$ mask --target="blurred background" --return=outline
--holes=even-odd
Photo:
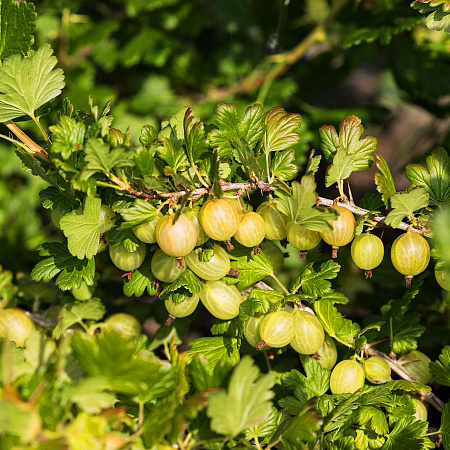
[[[297,147],[297,163],[303,165],[311,148],[319,149],[318,128],[326,123],[338,126],[340,120],[352,114],[361,117],[366,133],[378,138],[378,152],[389,162],[398,191],[409,183],[403,175],[405,165],[410,162],[423,162],[430,151],[438,145],[450,150],[449,118],[450,104],[450,34],[428,29],[424,17],[404,0],[155,0],[35,0],[37,14],[36,47],[50,42],[67,77],[64,95],[79,109],[87,110],[89,95],[100,108],[112,99],[115,128],[130,132],[132,141],[137,143],[143,124],[156,125],[190,104],[205,123],[211,123],[217,102],[234,102],[242,111],[249,105],[259,101],[267,109],[277,104],[302,115],[301,142]],[[38,258],[35,248],[38,243],[60,237],[42,206],[38,194],[44,183],[23,171],[11,146],[0,143],[0,264],[25,279]],[[404,292],[403,276],[395,273],[388,257],[389,245],[398,233],[393,231],[385,233],[386,255],[383,265],[374,271],[374,279],[366,281],[363,274],[350,263],[349,249],[341,249],[338,262],[346,267],[335,282],[350,299],[352,319],[360,322],[391,298],[399,298]],[[414,308],[433,325],[425,334],[422,344],[432,358],[441,347],[443,333],[448,333],[448,297],[439,289],[432,275],[433,262],[421,293],[415,300]],[[124,304],[143,319],[151,313],[163,320],[162,311],[153,311],[144,299],[133,301],[121,298],[121,285],[109,285],[108,298],[118,298],[116,307],[122,309]],[[375,192],[374,178],[375,168],[351,176],[351,188],[356,202],[364,193]],[[301,265],[298,256],[292,251],[283,277],[287,280]],[[339,194],[334,187],[323,190],[323,166],[318,175],[319,193],[331,199]],[[36,301],[37,291],[28,286],[28,301]],[[320,249],[328,256],[329,248],[324,244]],[[55,117],[41,119],[51,125]],[[45,301],[54,295],[47,291]]]

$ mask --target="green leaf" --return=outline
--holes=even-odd
[[[222,337],[211,337],[195,339],[189,342],[190,349],[186,352],[191,360],[195,355],[200,354],[207,358],[211,367],[212,371],[220,361],[229,362],[236,365],[239,362],[240,358],[237,339],[228,337]]]
[[[147,352],[142,352],[138,341],[115,332],[105,332],[91,336],[76,332],[71,339],[71,345],[74,357],[84,372],[91,376],[102,376],[106,378],[112,390],[118,393],[139,401],[147,402],[170,395],[175,388],[176,384],[175,370],[165,363],[152,356]]]
[[[379,193],[368,193],[363,196],[360,201],[359,204],[360,207],[368,210],[369,211],[376,211],[383,206],[383,202],[382,197]]]
[[[208,148],[205,137],[204,125],[202,121],[197,121],[191,108],[189,107],[185,113],[183,126],[185,142],[188,158],[191,163],[195,163],[206,152]]]
[[[363,426],[370,422],[370,428],[374,430],[378,435],[384,435],[388,433],[389,429],[385,414],[381,409],[371,406],[363,406],[354,412],[354,418],[359,425]]]
[[[2,435],[2,442],[5,436],[19,436],[21,442],[30,442],[36,439],[36,423],[39,419],[39,415],[33,412],[32,408],[27,408],[25,403],[6,398],[2,398],[0,401],[0,435]]]
[[[89,414],[99,414],[103,409],[112,408],[117,400],[114,394],[105,391],[110,389],[109,384],[105,378],[101,376],[89,377],[81,380],[78,384],[69,386],[68,388],[63,391],[63,397],[76,404],[83,411]]]
[[[33,269],[31,273],[31,279],[37,282],[41,281],[48,282],[57,275],[56,284],[60,290],[79,289],[84,281],[88,286],[92,286],[94,282],[95,270],[95,263],[94,259],[86,259],[81,260],[71,255],[66,246],[60,243],[45,243],[38,246],[39,256],[46,256],[47,258],[39,262]]]
[[[150,146],[158,137],[158,133],[154,127],[150,125],[144,125],[142,129],[141,130],[141,136],[139,137],[139,141],[142,146]]]
[[[249,356],[244,356],[239,364],[234,370],[229,383],[227,390],[213,394],[210,398],[207,410],[207,414],[211,419],[211,429],[217,433],[228,436],[235,436],[248,428],[264,422],[268,418],[271,411],[272,404],[270,400],[274,395],[271,389],[275,382],[275,376],[272,372],[260,377],[260,371]]]
[[[98,251],[100,235],[100,222],[99,218],[101,203],[101,198],[86,197],[85,199],[82,213],[76,210],[63,216],[60,221],[60,227],[68,241],[68,248],[71,254],[80,259],[86,258],[91,259]]]
[[[426,24],[429,30],[450,32],[450,15],[448,9],[444,11],[443,6],[447,3],[443,2],[435,2],[431,7],[429,2],[413,1],[411,4],[412,7],[416,9],[422,14],[426,17]],[[438,4],[443,3],[443,5]]]
[[[245,435],[246,439],[250,441],[256,437],[261,438],[266,438],[270,439],[274,434],[277,430],[284,416],[273,406],[267,419],[262,423],[250,428],[245,431]]]
[[[277,106],[272,108],[266,113],[265,117],[266,131],[264,137],[264,153],[281,151],[293,146],[299,142],[300,138],[300,134],[294,131],[299,128],[302,120],[302,115],[291,113],[288,114],[282,107]]]
[[[338,213],[330,208],[319,208],[314,206],[318,197],[317,193],[315,192],[316,184],[312,175],[306,175],[301,178],[301,183],[294,181],[292,184],[292,196],[286,195],[275,200],[278,210],[288,216],[294,222],[312,230],[322,232],[333,228],[327,221],[337,219]]]
[[[152,204],[147,201],[137,198],[131,207],[122,210],[120,213],[125,222],[121,224],[121,228],[130,228],[149,221],[153,220],[159,213],[157,209]]]
[[[230,158],[233,153],[232,141],[234,140],[239,142],[241,138],[245,139],[252,151],[263,135],[265,130],[264,119],[264,110],[261,104],[255,104],[247,108],[242,120],[234,104],[226,104],[222,103],[217,106],[214,117],[214,121],[220,128],[212,130],[208,135],[208,139],[210,144],[213,148],[217,148],[218,153],[221,158]]]
[[[406,417],[401,419],[400,419],[395,423],[394,427],[390,433],[386,435],[386,440],[380,450],[422,450],[425,448],[432,448],[435,446],[424,435],[426,432],[428,426],[427,422],[419,421],[414,418],[416,417]]]
[[[185,153],[182,147],[175,150],[174,146],[171,140],[165,137],[162,142],[163,145],[158,147],[158,153],[161,158],[167,163],[168,167],[165,168],[166,175],[173,175],[179,172],[181,172],[188,167],[189,164]]]
[[[25,2],[18,3],[12,0],[2,0],[0,8],[0,57],[2,60],[13,54],[19,54],[26,55],[34,41],[33,34],[36,28],[35,22],[36,16],[34,4]]]
[[[239,276],[237,280],[237,288],[241,290],[245,289],[264,278],[264,277],[273,273],[273,267],[269,258],[263,253],[252,255],[252,251],[251,248],[247,255],[238,257],[234,256],[236,250],[230,251],[231,267],[239,271]]]
[[[158,290],[158,286],[155,278],[151,270],[151,259],[154,255],[151,253],[147,253],[147,256],[141,266],[133,271],[131,279],[126,279],[124,284],[123,291],[127,297],[133,297],[131,296],[141,297],[146,290],[148,295],[153,296],[157,294]]]
[[[72,303],[67,303],[60,311],[57,324],[53,331],[53,337],[58,340],[68,328],[75,324],[82,324],[84,320],[91,320],[98,321],[105,315],[106,310],[100,299],[96,298],[92,298],[86,301],[79,301]]]
[[[323,420],[319,413],[313,408],[313,403],[311,402],[305,405],[301,411],[292,419],[282,434],[282,442],[286,449],[305,449],[309,448],[304,443],[310,442],[317,438],[317,433],[323,422]]]
[[[450,448],[450,402],[445,405],[441,418],[441,424],[440,429],[443,441],[444,449],[446,449]]]
[[[385,159],[381,155],[377,154],[377,162],[376,164],[379,171],[375,175],[375,183],[377,186],[377,191],[382,194],[382,199],[386,207],[389,208],[390,206],[390,198],[396,194],[396,189],[392,175],[388,165]]]
[[[338,183],[342,180],[346,179],[350,176],[354,169],[355,160],[355,155],[347,154],[346,150],[341,146],[339,146],[336,151],[334,155],[332,164],[328,168],[326,173],[325,182],[326,187],[330,186],[334,183]]]
[[[328,392],[331,370],[323,368],[317,360],[313,358],[307,358],[303,365],[306,376],[296,370],[285,373],[281,376],[281,381],[283,386],[294,391],[294,394],[297,399],[303,401],[304,403],[311,398],[320,396]]]
[[[426,159],[427,166],[428,170],[418,164],[408,164],[406,167],[406,176],[414,186],[420,186],[425,188],[429,195],[430,204],[438,206],[443,203],[447,203],[450,199],[450,159],[446,151],[442,148],[435,148]]]
[[[260,178],[262,172],[261,168],[250,147],[245,138],[241,138],[239,141],[234,139],[232,141],[233,151],[233,155],[237,162],[242,165],[242,170],[247,174],[250,179]]]
[[[339,313],[330,300],[323,299],[315,302],[314,307],[315,311],[325,330],[331,337],[338,337],[346,342],[351,343],[356,335],[359,333],[360,329],[359,325],[350,321],[352,320],[346,319]]]
[[[430,362],[429,367],[430,372],[434,375],[434,381],[442,385],[450,386],[450,345],[446,345],[439,356],[439,360],[433,361],[435,362]]]
[[[161,292],[161,298],[165,299],[177,291],[181,288],[183,288],[188,291],[192,295],[198,293],[203,288],[203,284],[197,276],[188,267],[176,280],[176,281],[166,286]]]
[[[23,58],[19,55],[13,55],[3,61],[3,65],[0,69],[0,122],[4,122],[25,115],[33,117],[35,112],[38,108],[59,95],[64,86],[64,77],[62,69],[53,69],[57,62],[50,45],[44,45],[37,50],[37,52]]]
[[[298,168],[295,163],[295,154],[294,150],[286,150],[281,152],[277,152],[274,157],[271,164],[271,171],[273,176],[278,179],[282,181],[287,181],[293,179],[298,172]]]
[[[125,250],[131,252],[135,252],[141,243],[137,237],[134,233],[131,228],[113,227],[110,232],[109,236],[110,240],[110,245],[113,245],[122,243]]]
[[[153,175],[155,164],[154,155],[156,151],[156,146],[149,148],[145,147],[141,147],[137,148],[133,156],[134,163],[135,163],[142,176],[142,177],[151,176]]]
[[[225,381],[233,369],[234,364],[229,361],[219,361],[213,365],[203,354],[199,353],[194,355],[189,364],[189,373],[195,388],[198,392],[202,392],[211,389],[223,386]]]
[[[311,150],[310,156],[309,156],[306,169],[305,172],[307,175],[314,175],[318,171],[320,163],[322,156],[320,155],[314,156],[315,152],[315,150]]]
[[[299,288],[307,295],[315,299],[322,297],[331,291],[331,284],[328,280],[335,279],[340,270],[340,265],[332,260],[329,260],[322,264],[317,272],[314,269],[314,263],[308,263],[295,277],[292,282],[290,289],[292,291]]]
[[[43,200],[43,204],[44,208],[49,209],[58,209],[65,214],[77,208],[80,204],[79,199],[73,195],[67,193],[54,186],[49,186],[41,191],[40,190],[39,197]]]
[[[68,159],[72,153],[80,150],[83,146],[86,128],[84,124],[66,116],[61,116],[57,125],[50,126],[49,128],[52,133],[52,140],[51,153],[60,153],[64,159]]]
[[[385,219],[385,223],[395,228],[399,226],[403,219],[406,217],[411,221],[415,221],[414,212],[420,209],[427,207],[429,203],[429,196],[425,188],[420,187],[416,187],[407,192],[400,192],[393,195],[390,199],[393,210],[389,212]]]
[[[360,171],[369,168],[373,163],[374,159],[372,155],[376,150],[377,142],[376,138],[368,135],[360,139],[364,129],[359,118],[355,116],[350,116],[340,122],[339,133],[339,137],[334,126],[322,126],[319,131],[321,139],[321,148],[328,162],[332,163],[334,155],[337,153],[339,147],[343,147],[348,155],[354,155],[353,166],[353,171]],[[343,156],[341,156],[340,166],[343,165]]]
[[[102,139],[96,138],[92,138],[87,141],[85,151],[85,158],[87,163],[86,170],[84,175],[85,179],[89,178],[92,174],[99,172],[109,176],[114,168],[130,167],[134,165],[134,161],[131,157],[129,152],[123,148],[118,148],[111,150],[109,145],[105,143]]]

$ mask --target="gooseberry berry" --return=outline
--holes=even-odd
[[[382,357],[374,356],[369,358],[364,361],[364,370],[366,378],[369,382],[376,384],[380,384],[385,383],[390,380],[391,374],[391,369],[386,361]]]
[[[163,216],[158,222],[156,229],[156,240],[161,249],[167,254],[177,258],[182,257],[190,253],[194,248],[196,244],[198,235],[196,226],[190,217],[181,213],[175,223],[173,223],[174,217],[173,215]]]
[[[411,362],[404,363],[403,367],[416,379],[423,384],[427,384],[431,381],[433,376],[428,367],[431,360],[428,356],[418,350],[414,350],[404,355],[402,359]]]
[[[427,421],[427,409],[423,402],[416,398],[412,398],[413,403],[414,403],[415,409],[414,418],[415,416],[416,420]]]
[[[425,238],[418,234],[409,231],[397,237],[392,245],[391,252],[391,260],[396,270],[405,276],[407,288],[411,285],[411,281],[413,277],[421,273],[427,268],[430,258],[430,248],[428,243]]]
[[[228,200],[223,198],[219,199],[212,199],[205,202],[200,211],[199,217],[200,225],[208,236],[217,241],[229,241],[236,232],[239,225],[239,216],[235,208]],[[229,245],[229,250],[233,247]]]
[[[107,318],[104,324],[104,329],[107,331],[115,331],[126,336],[139,336],[141,333],[141,326],[138,320],[133,316],[128,314],[122,313],[117,313],[112,315]]]
[[[260,343],[261,339],[259,331],[259,326],[263,316],[251,316],[247,321],[244,328],[244,336],[247,341],[252,347],[256,347]]]
[[[180,265],[178,258],[168,255],[161,250],[157,250],[153,256],[151,262],[151,270],[156,279],[166,283],[171,283],[175,281],[186,269],[183,263],[183,258]]]
[[[16,343],[17,347],[24,347],[26,341],[35,327],[31,319],[22,311],[16,308],[7,308],[0,311],[0,338],[5,338]]]
[[[332,255],[333,259],[337,257],[338,248],[348,244],[354,238],[355,224],[355,220],[353,215],[347,208],[337,205],[329,207],[339,213],[338,219],[327,221],[334,228],[321,233],[320,234],[323,240],[330,245],[332,245],[333,250]]]
[[[239,314],[239,309],[242,299],[240,292],[234,285],[228,285],[224,282],[220,281],[207,281],[204,285],[203,289],[200,292],[200,299],[208,311],[217,318],[224,320],[229,320],[235,317]]]
[[[256,212],[264,219],[265,238],[269,240],[282,240],[286,238],[286,225],[288,220],[287,216],[279,211],[276,206],[274,202],[269,200],[260,204]]]
[[[147,243],[156,243],[156,227],[159,220],[163,217],[161,213],[158,213],[154,218],[149,221],[143,223],[132,228],[133,232],[140,241]]]
[[[196,275],[205,280],[218,280],[227,275],[230,269],[230,260],[228,254],[223,248],[214,243],[213,248],[214,254],[210,260],[204,262],[199,259],[199,254],[195,252],[192,252],[185,257],[186,264]]]
[[[135,251],[131,251],[127,250],[124,246],[124,242],[121,243],[113,245],[109,247],[109,254],[111,259],[115,266],[124,271],[129,272],[134,270],[138,268],[143,262],[145,258],[146,252],[146,244],[140,242]]]
[[[259,331],[261,340],[257,347],[258,351],[266,345],[276,348],[284,347],[290,343],[294,337],[295,327],[294,315],[290,312],[284,311],[274,311],[265,315],[261,321],[259,327]]]
[[[450,291],[450,275],[448,271],[444,269],[445,270],[436,270],[435,268],[435,276],[436,280],[441,287],[445,290]]]
[[[316,353],[319,356],[318,361],[320,365],[324,368],[328,369],[332,369],[336,363],[337,359],[337,349],[334,340],[329,336],[325,334],[325,340],[322,345]],[[300,354],[300,358],[303,364],[309,356]]]
[[[372,270],[381,264],[384,254],[384,247],[380,238],[370,233],[363,233],[354,239],[351,246],[351,255],[354,262],[359,268],[365,270],[366,278],[372,277]]]
[[[302,259],[305,259],[307,251],[312,249],[316,247],[319,243],[321,239],[320,233],[316,231],[310,230],[290,220],[287,223],[286,228],[287,238],[290,244],[301,251],[300,254]]]
[[[197,306],[199,302],[199,294],[197,293],[189,297],[185,297],[184,301],[180,302],[174,302],[171,295],[170,299],[165,300],[165,306],[169,314],[174,318],[182,318],[188,316],[193,313]]]
[[[365,375],[364,370],[360,364],[353,360],[343,360],[337,364],[331,372],[330,383],[330,389],[333,394],[353,393],[364,386]]]
[[[239,243],[247,247],[254,247],[259,245],[263,241],[265,234],[265,226],[263,218],[258,214],[254,212],[250,211],[243,214],[240,217],[239,225],[234,237]]]
[[[314,354],[321,348],[325,340],[325,336],[323,328],[320,322],[315,315],[307,311],[298,311],[294,314],[295,324],[294,322],[295,332],[294,337],[289,344],[300,354]]]

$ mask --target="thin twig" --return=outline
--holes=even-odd
[[[402,378],[408,381],[413,382],[420,382],[415,378],[396,360],[392,358],[380,351],[366,344],[364,350],[368,355],[373,356],[377,356],[383,358],[388,364],[393,371]],[[435,394],[429,391],[418,391],[421,398],[429,403],[442,413],[445,405],[443,401],[438,398]]]
[[[405,222],[401,222],[396,228],[401,229],[406,231],[409,230],[412,232],[431,238],[432,234],[431,230],[427,228],[422,226],[414,227],[409,224]],[[354,214],[363,216],[369,214],[370,211],[360,207],[356,205],[352,202],[340,202],[339,205],[349,210]],[[378,215],[370,215],[367,219],[381,225],[388,226],[384,222],[386,216]],[[327,206],[329,207],[334,205],[334,200],[329,199],[321,197],[319,197],[316,203],[317,206]]]
[[[4,122],[4,125],[7,126],[10,131],[23,143],[27,146],[33,154],[46,162],[49,162],[48,154],[47,151],[40,146],[35,142],[10,120],[11,121]]]

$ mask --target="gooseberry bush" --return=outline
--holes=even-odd
[[[55,242],[42,242],[38,248],[41,259],[30,274],[41,299],[29,310],[23,307],[21,293],[6,270],[0,281],[0,448],[147,449],[243,448],[272,449],[426,449],[441,445],[450,449],[450,408],[438,388],[450,385],[450,347],[443,338],[440,358],[434,362],[420,350],[418,340],[424,331],[420,315],[410,308],[427,277],[435,277],[442,290],[449,290],[450,251],[446,231],[449,227],[450,163],[446,150],[437,147],[427,159],[427,168],[413,163],[406,166],[407,189],[397,192],[388,164],[377,151],[377,138],[365,134],[358,116],[343,117],[338,130],[329,124],[320,127],[321,154],[312,150],[305,167],[297,167],[294,147],[301,138],[302,115],[255,103],[241,113],[232,103],[218,103],[212,124],[204,124],[188,106],[161,123],[160,129],[144,124],[137,144],[128,133],[114,128],[109,103],[101,109],[90,99],[88,111],[75,110],[67,98],[56,111],[51,102],[61,95],[65,78],[49,45],[31,51],[34,11],[32,4],[5,1],[1,13],[14,18],[2,30],[0,81],[0,119],[16,137],[0,136],[13,143],[24,169],[48,183],[39,195],[55,226]],[[369,279],[386,258],[391,258],[392,268],[405,277],[404,293],[397,299],[381,298],[379,308],[358,324],[348,299],[336,283],[345,246],[358,269]],[[160,329],[149,339],[134,316],[120,312],[108,315],[109,299],[100,286],[112,279],[121,280],[125,302],[141,298],[158,306]],[[348,182],[352,173],[369,169],[376,162],[375,189],[355,204]],[[212,326],[209,335],[189,339],[187,352],[178,347],[189,326],[202,319]],[[27,136],[17,123],[30,119],[42,136],[42,145]],[[296,273],[287,282],[283,277],[285,257],[298,255]],[[327,187],[336,186],[336,199],[323,198],[316,193],[319,180]],[[398,235],[388,252],[384,250],[383,231],[394,228]],[[49,300],[50,284],[58,287],[64,300],[60,305]],[[56,118],[46,131],[39,118],[50,112]],[[320,166],[326,170],[324,180],[317,176]],[[429,408],[435,422],[427,422]]]

